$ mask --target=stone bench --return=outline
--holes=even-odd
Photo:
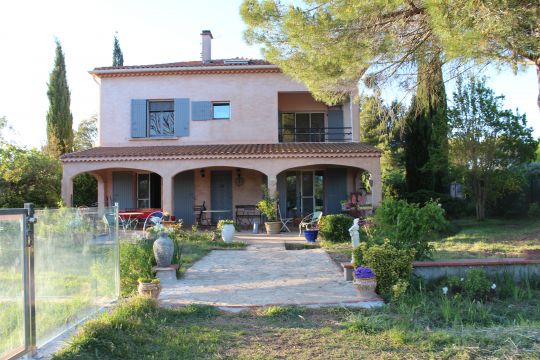
[[[351,281],[353,280],[353,276],[354,266],[349,262],[343,262],[342,261],[341,266],[343,270],[344,276],[345,281]]]

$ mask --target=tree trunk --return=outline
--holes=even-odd
[[[536,67],[537,75],[537,80],[539,88],[539,91],[537,99],[537,105],[539,108],[540,110],[540,58],[538,58],[535,63]]]
[[[485,210],[487,197],[486,196],[486,189],[485,182],[482,180],[477,180],[475,183],[474,189],[476,201],[476,216],[477,220],[484,220],[485,218]]]

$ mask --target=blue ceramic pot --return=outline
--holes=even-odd
[[[305,239],[309,242],[316,242],[316,241],[318,234],[318,230],[305,230],[304,233]]]

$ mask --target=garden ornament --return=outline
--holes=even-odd
[[[351,237],[352,247],[355,248],[355,247],[359,246],[360,241],[359,226],[359,218],[355,218],[353,221],[353,225],[348,230]],[[350,261],[352,262],[355,260],[353,259]]]

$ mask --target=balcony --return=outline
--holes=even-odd
[[[279,130],[279,143],[302,142],[348,142],[352,141],[352,127],[332,127],[310,128],[280,127]]]

